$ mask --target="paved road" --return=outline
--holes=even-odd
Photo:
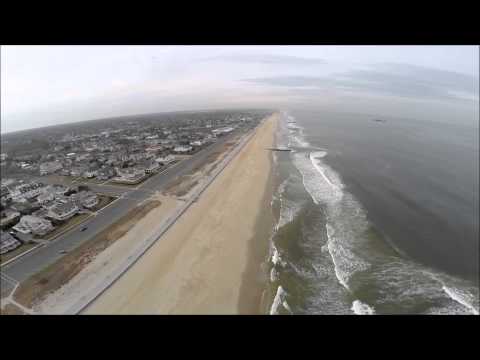
[[[94,216],[82,223],[82,227],[87,225],[87,230],[81,232],[79,226],[52,241],[47,246],[42,246],[13,262],[1,267],[1,273],[17,281],[21,282],[63,256],[59,251],[64,250],[71,251],[106,228],[156,191],[160,191],[171,181],[180,176],[190,173],[192,169],[203,162],[207,157],[220,148],[226,142],[232,138],[236,133],[231,133],[191,157],[180,162],[160,173],[153,176],[136,188],[130,188],[119,186],[88,184],[93,190],[120,196],[120,197],[105,208],[101,210]],[[10,287],[2,275],[1,286]]]
[[[172,226],[174,225],[179,218],[199,197],[210,185],[225,168],[235,157],[248,142],[255,133],[252,131],[245,135],[232,151],[226,156],[212,174],[208,177],[206,182],[200,186],[192,196],[179,208],[170,217],[162,219],[152,235],[140,242],[136,248],[132,250],[129,256],[121,261],[118,267],[104,278],[100,278],[97,283],[93,288],[78,299],[66,312],[66,314],[79,314],[85,309],[128,270],[132,266],[137,262],[140,258],[155,242],[159,240],[164,233]]]

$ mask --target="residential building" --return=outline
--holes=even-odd
[[[107,167],[99,170],[97,175],[97,179],[102,180],[107,180],[115,175],[115,173],[113,169],[109,167]]]
[[[192,146],[186,145],[179,145],[174,148],[173,151],[179,153],[185,153],[191,151],[193,149]]]
[[[49,232],[53,229],[51,222],[45,219],[36,216],[28,215],[24,215],[20,220],[18,224],[13,227],[13,229],[21,233],[26,234],[30,233],[41,236]]]
[[[38,204],[43,205],[55,199],[55,197],[54,193],[49,191],[45,191],[36,198]]]
[[[71,200],[78,206],[76,207],[84,207],[88,209],[90,209],[94,207],[99,203],[99,199],[97,195],[94,193],[90,191],[81,191],[78,193],[74,194],[70,196]]]
[[[150,174],[155,172],[156,171],[160,168],[160,165],[155,161],[148,161],[145,165],[145,170],[144,170],[146,174]]]
[[[169,154],[169,155],[161,157],[159,157],[156,159],[155,160],[156,162],[165,166],[166,165],[174,161],[175,159],[175,157]]]
[[[1,231],[0,234],[0,254],[4,254],[21,246],[21,242],[13,237],[12,235],[6,232]]]
[[[53,184],[48,187],[48,191],[53,192],[53,193],[55,196],[59,195],[63,195],[69,191],[70,191],[70,188],[67,186],[60,184]]]
[[[12,193],[11,192],[12,198],[15,202],[16,201],[24,199],[31,199],[39,195],[42,191],[41,189],[45,186],[43,184],[39,183],[32,182],[32,183],[23,184],[19,186],[18,185]]]
[[[62,169],[63,166],[62,165],[59,161],[50,161],[52,162],[47,162],[40,164],[40,168],[39,169],[40,171],[40,175],[45,175],[50,174]]]
[[[112,181],[119,183],[131,184],[135,184],[139,182],[145,177],[145,173],[144,170],[141,170],[137,168],[129,168],[125,169],[117,169],[118,176],[112,179]]]
[[[0,226],[2,229],[15,223],[19,220],[21,216],[20,212],[9,209],[5,209],[7,210],[2,211],[0,217]]]
[[[204,142],[200,140],[195,140],[197,141],[192,141],[191,140],[190,145],[195,146],[201,146],[205,143]]]
[[[79,211],[79,207],[74,203],[70,201],[65,203],[58,202],[48,210],[48,217],[58,221],[63,221],[68,219],[72,217]]]

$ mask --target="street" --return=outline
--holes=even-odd
[[[119,185],[110,185],[88,184],[91,189],[97,192],[118,196],[120,197],[100,211],[96,215],[83,222],[81,227],[88,227],[82,233],[79,226],[51,241],[46,245],[38,248],[1,268],[1,289],[11,289],[11,280],[21,282],[54,262],[64,255],[59,252],[63,250],[71,251],[106,228],[111,224],[126,214],[139,203],[150,197],[153,192],[160,191],[170,182],[178,177],[189,173],[204,161],[237,133],[235,132],[219,139],[211,145],[188,158],[153,176],[138,186],[131,188]],[[10,282],[5,279],[9,278]]]

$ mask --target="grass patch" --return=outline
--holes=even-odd
[[[31,307],[37,302],[42,300],[50,293],[55,291],[65,284],[77,274],[101,252],[127,233],[135,224],[149,213],[153,209],[161,205],[161,202],[157,200],[152,200],[136,207],[104,230],[55,262],[26,280],[17,288],[14,297],[17,302],[27,307]]]
[[[75,183],[78,184],[102,184],[107,180],[101,180],[94,178],[81,178]]]
[[[128,188],[134,188],[138,186],[140,184],[144,182],[152,176],[156,174],[157,174],[158,171],[153,173],[148,174],[144,177],[138,181],[132,184],[121,183],[110,180],[103,185],[109,185],[120,186]]]
[[[4,254],[0,255],[0,264],[2,264],[7,261],[27,251],[36,246],[38,245],[36,244],[26,243],[28,244],[24,244],[17,248],[11,251]]]
[[[69,219],[64,223],[58,226],[51,232],[42,237],[39,237],[45,240],[50,240],[54,238],[60,234],[68,230],[70,230],[74,228],[92,216],[91,214],[78,214]]]
[[[203,175],[210,175],[213,170],[217,165],[216,163],[219,159],[221,155],[226,153],[236,142],[229,142],[224,144],[223,144],[221,148],[213,152],[206,157],[202,162],[198,164],[191,170],[191,174],[182,176],[177,178],[171,182],[165,187],[164,194],[169,195],[173,195],[179,197],[186,195],[190,190],[198,184],[198,179],[195,179],[192,175],[203,170],[205,170],[208,165],[213,164]]]
[[[103,195],[97,194],[99,199],[99,203],[93,208],[90,210],[95,212],[100,210],[109,204],[117,198],[112,196],[107,195]]]

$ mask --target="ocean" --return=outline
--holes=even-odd
[[[272,314],[479,314],[478,165],[478,124],[450,123],[400,118],[380,118],[369,115],[318,110],[290,110],[282,112],[277,134],[277,145],[291,148],[292,152],[274,152],[275,191],[271,204],[276,223],[271,239],[267,270],[269,279],[268,291],[271,299],[268,311]]]

